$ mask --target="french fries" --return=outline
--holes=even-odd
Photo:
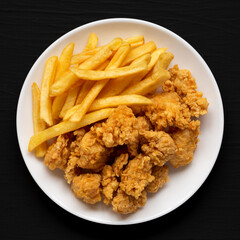
[[[134,48],[129,52],[128,56],[127,56],[122,64],[122,66],[125,66],[130,63],[137,58],[141,56],[147,54],[145,53],[150,53],[156,49],[156,45],[153,41],[149,41],[149,42],[145,44],[138,47]]]
[[[113,51],[116,51],[120,46],[122,42],[122,39],[118,38],[116,38],[102,48],[91,57],[81,64],[80,63],[79,69],[88,70],[95,69],[99,66],[105,61],[112,55]],[[52,97],[60,95],[65,92],[73,86],[79,81],[83,81],[81,79],[69,70],[55,83],[51,86],[50,91],[50,96]]]
[[[76,106],[76,111],[74,112],[70,109],[65,116],[64,120],[68,119],[71,115],[70,121],[80,121],[81,119],[88,110],[91,104],[98,95],[105,85],[108,83],[109,79],[106,79],[95,83],[92,88],[82,102],[77,108]],[[127,55],[129,51],[129,44],[123,44],[118,50],[114,56],[111,60],[109,64],[106,68],[106,70],[113,70],[120,66]]]
[[[101,98],[113,96],[120,94],[132,81],[137,78],[139,74],[141,74],[145,72],[145,69],[144,71],[138,74],[131,75],[126,77],[122,77],[113,79],[106,84],[106,85],[100,93],[98,97]],[[150,62],[151,56],[149,53],[146,54],[134,60],[130,65],[131,66],[135,64],[138,64],[142,62],[146,62],[147,64]]]
[[[49,94],[50,87],[53,82],[55,76],[55,72],[56,72],[58,58],[55,55],[54,57],[50,57],[47,61],[45,65],[44,73],[43,75],[41,88],[40,105],[40,118],[43,120],[50,126],[53,124],[52,113],[51,111],[52,107],[52,101]]]
[[[63,118],[68,110],[74,106],[80,89],[80,86],[73,88],[69,90],[68,95],[63,106],[59,116],[61,118]]]
[[[133,66],[127,66],[119,68],[112,70],[99,71],[97,70],[87,70],[76,68],[72,68],[70,69],[73,73],[79,77],[79,79],[90,80],[97,81],[106,79],[111,78],[115,78],[129,76],[143,71],[147,69],[147,65],[146,62],[142,62],[139,64],[137,64]]]
[[[88,39],[88,41],[84,49],[83,48],[83,52],[86,51],[92,50],[92,49],[96,48],[98,42],[98,38],[96,34],[95,33],[91,33]]]
[[[63,74],[64,73],[68,70],[70,66],[71,60],[73,53],[75,43],[71,43],[65,47],[62,52],[61,56],[59,57],[58,64],[56,71],[56,74],[55,81],[59,81],[58,80]]]
[[[46,129],[47,125],[46,124],[43,120],[40,119],[40,91],[36,83],[33,83],[32,86],[32,93],[33,109],[32,113],[33,121],[33,126],[34,134],[36,134]],[[43,157],[45,154],[47,150],[48,146],[47,147],[47,142],[44,142],[37,147],[36,146],[35,153],[36,157]]]
[[[73,55],[74,43],[68,44],[63,50],[59,59],[55,56],[48,59],[46,63],[42,81],[41,92],[35,83],[32,85],[33,99],[33,116],[34,134],[31,138],[29,144],[29,151],[36,149],[35,154],[40,157],[45,155],[47,149],[47,145],[46,141],[62,134],[67,133],[107,118],[117,106],[122,105],[132,106],[135,105],[149,105],[153,103],[146,95],[154,91],[165,81],[171,77],[167,69],[173,57],[172,53],[166,52],[166,48],[157,48],[155,43],[152,41],[145,43],[144,36],[140,35],[124,39],[120,38],[116,38],[104,45],[97,47],[98,41],[96,34],[91,33],[85,46],[82,52]]]
[[[148,105],[152,104],[152,101],[150,99],[140,95],[123,95],[121,96],[114,96],[106,98],[101,98],[94,100],[89,109],[88,110],[89,112],[94,111],[105,108],[112,107],[116,107],[120,105],[125,105],[129,106],[134,105]]]
[[[30,152],[43,143],[50,139],[65,133],[67,133],[83,127],[91,124],[98,121],[102,120],[106,118],[111,114],[114,109],[115,108],[105,108],[107,109],[102,109],[98,111],[93,112],[86,114],[80,122],[72,122],[68,121],[62,122],[46,129],[32,136],[29,143],[28,149]]]
[[[145,94],[149,93],[158,87],[162,85],[162,83],[169,79],[170,77],[170,75],[168,71],[163,69],[158,72],[155,73],[149,77],[148,77],[136,84],[132,85],[121,93],[121,95],[138,94],[143,95],[147,95]]]

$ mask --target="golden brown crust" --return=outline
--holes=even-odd
[[[45,156],[44,160],[44,164],[49,167],[50,170],[55,170],[53,169],[58,168],[65,171],[70,153],[69,144],[70,134],[66,134],[64,135],[59,135],[55,142],[50,145]]]
[[[154,176],[151,175],[152,167],[151,161],[150,157],[139,154],[137,157],[132,160],[130,160],[126,168],[123,172],[121,176],[120,188],[127,194],[136,198],[137,199],[141,196],[142,192],[147,185],[154,180]]]
[[[163,166],[167,161],[171,159],[176,152],[177,148],[173,140],[170,135],[162,131],[147,131],[143,130],[139,132],[142,137],[142,141],[141,139],[142,144],[141,149],[144,154],[150,157],[151,161],[154,165]]]
[[[82,174],[74,178],[71,186],[72,190],[76,197],[81,199],[85,202],[90,204],[94,204],[97,202],[101,201],[101,190],[100,186],[101,180],[101,175],[99,174],[95,174],[85,173],[87,174]]]
[[[171,165],[176,168],[179,167],[184,166],[190,163],[193,159],[193,154],[195,150],[197,147],[199,131],[199,127],[195,130],[187,129],[182,130],[178,130],[171,134],[173,139],[174,140],[177,147],[177,151],[175,155],[170,161]]]
[[[152,169],[152,174],[155,178],[152,182],[147,185],[146,190],[147,191],[153,193],[157,192],[160,189],[158,188],[162,188],[164,184],[168,182],[169,180],[168,174],[169,168],[167,165],[165,165],[161,167],[157,166],[154,166]]]
[[[114,212],[124,214],[128,214],[136,212],[137,210],[145,205],[147,200],[147,196],[146,191],[143,191],[137,200],[136,198],[135,198],[126,194],[126,193],[119,188],[117,194],[113,199],[112,203],[113,209]]]

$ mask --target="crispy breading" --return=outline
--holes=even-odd
[[[80,171],[80,167],[77,164],[78,160],[80,156],[80,150],[79,146],[81,141],[83,137],[86,133],[86,130],[83,128],[80,129],[73,132],[75,139],[71,144],[70,147],[71,152],[67,166],[65,170],[65,174],[64,176],[68,183],[70,184],[74,177],[78,175]]]
[[[128,153],[123,153],[119,155],[120,156],[115,157],[115,160],[113,164],[112,165],[113,170],[116,176],[119,177],[121,176],[123,169],[124,166],[127,165],[128,161],[129,155]]]
[[[152,174],[155,178],[152,182],[147,185],[146,190],[149,192],[154,193],[158,191],[159,189],[163,187],[163,185],[169,181],[168,173],[169,167],[166,165],[160,167],[158,166],[154,166],[152,169]]]
[[[95,131],[99,142],[106,146],[107,147],[114,147],[118,145],[122,145],[131,143],[136,141],[138,137],[138,130],[134,128],[134,126],[137,121],[137,120],[133,113],[131,109],[124,105],[117,108],[116,108],[106,121],[107,122],[103,122],[101,127],[97,126],[97,127],[93,126],[92,130]]]
[[[183,102],[189,107],[191,112],[191,116],[197,117],[197,118],[201,115],[207,114],[207,111],[209,104],[207,100],[208,99],[201,97],[203,96],[202,92],[196,91],[195,92],[191,92],[186,94],[187,95],[183,98]]]
[[[85,173],[87,174],[82,174],[78,176],[73,179],[71,187],[73,192],[76,197],[81,199],[85,202],[90,204],[94,204],[97,202],[101,201],[101,185],[100,187],[101,179],[101,175],[99,174],[95,174]]]
[[[179,128],[183,129],[188,127],[190,122],[191,122],[191,114],[189,109],[187,105],[186,104],[182,104],[181,99],[176,92],[167,92],[165,93],[159,93],[155,95],[154,96],[152,100],[153,100],[153,104],[148,106],[144,106],[143,109],[146,115],[157,131],[158,130],[163,130],[169,126],[173,126],[173,125]]]
[[[55,170],[53,169],[58,168],[65,171],[70,153],[69,145],[71,136],[71,134],[64,134],[64,135],[57,136],[59,137],[55,140],[55,142],[50,145],[45,156],[44,160],[44,164],[49,167],[50,170]]]
[[[209,104],[206,98],[203,98],[203,96],[202,92],[196,91],[197,87],[196,82],[192,75],[190,71],[185,69],[181,70],[179,69],[177,65],[176,65],[171,69],[169,71],[171,76],[170,80],[167,80],[162,86],[163,90],[166,92],[175,92],[181,97],[183,105],[184,104],[186,104],[190,111],[191,115],[191,116],[198,117],[207,113],[207,109]]]
[[[101,173],[102,179],[101,181],[102,187],[103,188],[102,191],[104,198],[104,202],[107,206],[112,201],[114,192],[116,191],[119,185],[119,184],[116,177],[114,172],[112,166],[108,165],[105,165]]]
[[[194,152],[197,147],[199,131],[199,127],[195,130],[188,129],[180,130],[180,129],[172,133],[171,135],[177,147],[177,151],[175,155],[170,161],[171,165],[176,168],[179,167],[184,166],[190,163],[193,159],[193,154]]]
[[[151,161],[154,165],[162,166],[173,157],[177,150],[177,148],[173,140],[170,135],[165,132],[161,131],[147,131],[143,130],[139,132],[142,137],[141,141],[141,145],[142,143],[141,149],[144,154],[150,157]]]
[[[147,185],[154,180],[154,176],[151,175],[152,167],[151,161],[150,157],[139,154],[138,156],[131,160],[129,162],[127,166],[123,172],[122,172],[120,185],[119,185],[122,190],[127,194],[136,198],[137,199],[141,196],[142,192]]]
[[[137,199],[133,197],[128,195],[123,191],[119,188],[117,192],[117,194],[113,199],[112,203],[113,209],[114,212],[124,214],[128,214],[136,212],[137,210],[145,205],[147,200],[147,195],[146,191],[143,191],[139,197]]]
[[[151,130],[153,128],[149,120],[146,116],[139,116],[134,124],[134,128],[138,130],[138,133],[135,139],[135,141],[129,143],[127,146],[130,157],[136,157],[140,152],[140,148],[139,143],[140,145],[140,140],[139,131],[142,130]]]
[[[186,95],[187,93],[195,91],[197,88],[196,82],[192,75],[190,71],[185,69],[180,70],[178,66],[179,65],[174,65],[174,67],[170,69],[169,70],[170,76],[171,76],[169,80],[165,81],[162,86],[164,92],[177,92],[178,95],[182,97]]]

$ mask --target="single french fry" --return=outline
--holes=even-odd
[[[140,36],[135,36],[124,39],[124,41],[130,44],[132,48],[133,47],[137,47],[135,46],[134,45],[134,44],[142,42],[143,44],[144,42],[144,36],[142,35],[138,35]]]
[[[33,105],[32,112],[33,122],[33,126],[34,134],[36,134],[42,131],[47,127],[46,123],[42,120],[40,118],[40,91],[36,83],[34,82],[32,85],[32,97]],[[47,142],[44,142],[38,146],[35,150],[35,156],[38,157],[44,157],[44,156],[46,153],[48,147]]]
[[[152,104],[152,101],[150,99],[140,95],[136,95],[134,94],[132,95],[113,96],[112,97],[95,99],[91,105],[88,111],[89,112],[94,111],[105,108],[112,107],[116,107],[120,105],[129,105],[127,106],[134,105],[148,105]]]
[[[67,97],[68,93],[69,92],[66,92],[61,95],[55,97],[52,104],[52,115],[53,121],[55,121],[59,119],[60,111],[61,113],[62,107],[63,107]]]
[[[76,68],[71,68],[70,70],[80,78],[80,79],[97,81],[105,79],[112,78],[123,77],[135,74],[143,71],[147,69],[147,65],[146,62],[143,62],[136,65],[128,66],[123,67],[111,70],[100,71],[94,70],[87,70]]]
[[[106,84],[108,83],[109,79],[103,79],[105,80],[98,81],[96,82],[88,93],[87,95],[80,104],[76,106],[76,110],[71,109],[67,112],[65,120],[71,115],[70,120],[73,121],[80,121],[84,115],[85,115],[89,108],[92,103]],[[117,51],[112,59],[106,69],[110,71],[115,69],[119,67],[126,56],[129,49],[130,48],[128,44],[123,44]],[[68,113],[72,112],[71,113],[71,114]]]
[[[174,57],[174,55],[170,52],[166,52],[162,53],[159,57],[158,60],[155,65],[153,69],[152,70],[152,71],[148,76],[151,74],[153,74],[161,70],[162,69],[168,70],[167,69],[168,67]]]
[[[73,72],[69,70],[63,74],[57,82],[53,83],[54,84],[50,87],[50,91],[49,93],[50,97],[58,96],[62,94],[68,90],[76,84],[79,83],[83,82],[83,80],[76,76]]]
[[[76,105],[80,104],[86,96],[94,84],[96,82],[92,81],[84,81],[84,83],[81,89],[80,90],[79,94],[76,101]]]
[[[59,56],[58,65],[56,71],[55,82],[59,80],[60,76],[68,70],[70,66],[71,59],[73,54],[74,46],[75,46],[74,43],[71,43],[67,45],[63,50],[60,57]]]
[[[150,60],[148,64],[148,66],[146,70],[147,71],[144,71],[136,75],[138,76],[134,77],[133,81],[130,83],[133,85],[139,82],[150,72],[157,62],[161,54],[162,54],[168,49],[166,48],[160,48],[156,50],[150,55]],[[136,59],[133,63],[137,60],[139,59]]]
[[[128,54],[130,50],[130,45],[127,43],[123,43],[120,47],[118,51],[115,53],[107,67],[106,70],[113,70],[119,67]]]
[[[76,87],[69,90],[68,93],[66,100],[63,106],[59,116],[61,118],[63,118],[68,110],[73,107],[75,103],[79,92],[80,86],[78,87]]]
[[[135,48],[140,46],[144,44],[144,40],[136,42],[130,44],[131,48]]]
[[[145,44],[135,48],[131,49],[131,50],[128,55],[123,62],[121,66],[125,66],[132,62],[132,61],[141,56],[147,54],[145,53],[150,53],[156,49],[156,45],[153,41],[149,41],[149,42]]]
[[[29,153],[33,150],[38,146],[44,142],[46,142],[46,141],[62,134],[67,133],[99,121],[105,119],[110,116],[111,113],[113,112],[114,108],[105,108],[107,109],[102,109],[98,111],[93,112],[86,114],[80,122],[70,122],[68,121],[62,122],[42,131],[32,136],[29,143],[28,147]]]
[[[52,106],[52,101],[49,95],[49,91],[50,87],[52,84],[54,79],[57,66],[58,57],[54,56],[48,59],[45,65],[44,73],[43,75],[41,88],[40,105],[40,117],[43,121],[44,120],[50,127],[53,123],[51,110]]]
[[[88,39],[88,41],[84,49],[82,50],[84,51],[88,51],[93,49],[96,48],[96,47],[98,43],[98,38],[96,34],[95,33],[91,33]]]
[[[97,69],[97,70],[102,71],[100,70],[105,70],[108,65],[109,65],[110,61],[111,60],[107,60],[101,64]]]
[[[138,73],[129,76],[116,78],[115,79],[111,79],[102,90],[98,96],[98,98],[102,98],[107,97],[118,95],[126,88],[127,88],[130,83],[139,75],[137,74],[141,74],[142,73]],[[142,62],[146,62],[148,65],[152,56],[148,53],[142,56],[141,56],[133,61],[130,65],[131,66],[138,64]],[[146,71],[141,71],[144,72]]]
[[[91,57],[97,52],[99,51],[101,47],[97,48],[96,48],[92,50],[84,52],[82,52],[73,56],[72,55],[71,61],[71,65],[80,64],[85,61]]]
[[[111,56],[113,52],[117,50],[120,46],[122,43],[122,39],[120,38],[115,38],[109,43],[103,47],[94,55],[81,64],[80,63],[79,69],[84,69],[86,70],[95,69],[99,66]]]
[[[129,87],[122,92],[121,95],[125,95],[134,94],[145,95],[150,92],[154,90],[156,88],[162,85],[162,83],[169,79],[170,77],[170,75],[168,71],[164,69],[162,69],[149,77],[148,77],[141,81]]]

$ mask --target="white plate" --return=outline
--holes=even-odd
[[[223,129],[224,123],[222,102],[219,90],[213,75],[207,65],[199,54],[184,40],[172,32],[162,27],[149,22],[132,19],[108,19],[87,24],[71,31],[60,38],[47,48],[34,64],[24,82],[19,99],[17,111],[17,129],[18,139],[23,158],[29,171],[36,182],[43,191],[55,202],[64,209],[77,216],[94,222],[117,225],[132,224],[148,221],[162,216],[175,209],[186,201],[196,192],[206,179],[210,172],[216,160],[220,149],[223,133]],[[154,40],[158,47],[167,47],[175,56],[172,65],[177,63],[180,68],[190,69],[197,82],[198,88],[210,102],[209,113],[201,118],[201,130],[200,141],[197,149],[194,154],[194,159],[192,163],[186,167],[177,169],[170,168],[170,181],[160,191],[155,194],[148,194],[148,200],[145,206],[133,214],[125,216],[114,213],[111,208],[99,203],[93,206],[86,204],[75,198],[69,186],[64,179],[62,171],[50,171],[44,166],[43,162],[35,157],[33,153],[28,153],[28,143],[30,138],[33,134],[32,117],[32,105],[31,86],[34,81],[40,84],[45,62],[50,56],[57,55],[59,56],[63,48],[70,42],[75,42],[75,52],[81,51],[88,37],[91,32],[96,33],[100,40],[99,44],[101,45],[111,40],[115,37],[120,37],[124,38],[136,35],[145,35],[145,41]]]

